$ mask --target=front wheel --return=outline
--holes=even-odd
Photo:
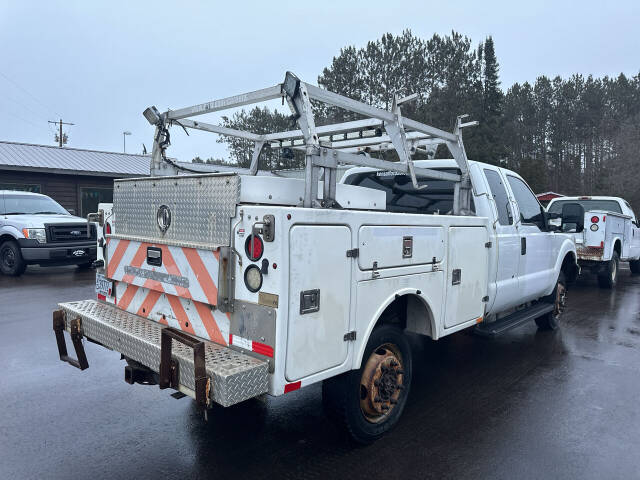
[[[22,257],[19,245],[14,241],[10,240],[0,244],[0,270],[4,275],[15,276],[20,276],[26,269],[26,264]]]
[[[398,422],[406,403],[409,392],[412,373],[411,349],[407,338],[399,328],[391,325],[382,325],[373,330],[364,353],[361,369],[351,371],[324,381],[323,386],[323,402],[329,413],[350,435],[357,443],[368,444],[378,439]]]
[[[629,260],[630,269],[633,274],[640,274],[640,260],[631,260],[630,262]]]
[[[554,309],[546,314],[535,319],[538,329],[543,330],[556,330],[558,327],[558,321],[564,309],[566,300],[566,281],[564,273],[560,272],[554,291],[542,300],[554,304]]]
[[[614,288],[617,282],[619,269],[619,257],[618,253],[614,250],[612,257],[607,266],[604,272],[598,275],[598,283],[601,288],[610,289]]]

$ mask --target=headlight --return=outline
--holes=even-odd
[[[590,226],[590,230],[594,232],[598,231],[599,228],[597,224],[593,224]]]
[[[29,239],[34,239],[40,243],[46,243],[46,236],[45,229],[41,228],[23,228],[22,231],[25,237]]]
[[[252,292],[256,292],[261,289],[263,278],[260,269],[257,265],[250,265],[245,271],[244,275],[244,279],[247,289]]]

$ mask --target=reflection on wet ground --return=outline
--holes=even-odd
[[[319,384],[279,398],[262,397],[228,409],[214,409],[206,423],[189,399],[175,400],[155,387],[129,386],[123,380],[123,366],[118,354],[87,343],[86,348],[91,368],[83,373],[59,362],[51,327],[51,311],[57,302],[93,297],[93,273],[67,268],[43,269],[31,268],[19,279],[0,277],[0,361],[4,368],[0,386],[0,478],[274,478],[635,478],[640,470],[640,414],[636,407],[640,395],[640,280],[624,269],[616,291],[600,290],[592,278],[581,279],[569,293],[568,307],[559,332],[537,332],[533,323],[491,341],[462,332],[437,342],[413,337],[415,372],[410,400],[399,426],[382,440],[369,447],[354,447],[324,418]]]

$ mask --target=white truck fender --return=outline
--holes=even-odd
[[[565,261],[567,259],[567,255],[570,255],[569,261],[576,265],[577,269],[577,257],[575,245],[573,241],[569,238],[566,238],[562,243],[560,247],[559,252],[556,258],[556,262],[554,268],[554,272],[553,281],[550,285],[545,292],[545,295],[549,295],[553,292],[554,288]]]
[[[430,322],[430,328],[431,332],[436,332],[436,327],[433,323],[433,318],[432,311],[426,300],[423,296],[416,294],[416,288],[402,288],[389,295],[379,306],[371,319],[366,325],[366,329],[361,331],[357,331],[356,342],[354,346],[354,353],[352,365],[352,369],[356,369],[360,368],[368,341],[371,334],[387,307],[400,298],[404,296],[409,295],[418,299],[422,302],[428,315],[425,319],[426,322]]]
[[[15,227],[11,225],[3,225],[1,226],[0,227],[0,236],[7,235],[11,236],[15,239],[20,239],[25,238],[23,233]]]
[[[611,242],[610,241],[610,246],[611,250],[608,255],[608,258],[611,259],[614,251],[616,242],[620,242],[620,252],[623,252],[622,251],[623,240],[622,238],[618,236],[614,236]],[[621,257],[621,253],[620,254]]]

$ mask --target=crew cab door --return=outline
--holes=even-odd
[[[508,173],[506,177],[518,210],[518,218],[517,223],[520,239],[520,253],[518,271],[519,285],[521,301],[529,301],[540,297],[548,288],[552,280],[552,275],[556,257],[553,251],[553,243],[552,234],[546,231],[543,215],[544,210],[527,184],[522,179]]]
[[[495,220],[494,225],[497,241],[496,291],[495,298],[491,307],[492,311],[500,311],[518,304],[516,300],[519,296],[518,285],[518,272],[520,249],[520,237],[514,223],[513,211],[501,173],[496,169],[487,167],[483,170],[493,202]]]
[[[349,314],[351,298],[351,274],[352,264],[346,257],[346,251],[351,248],[351,231],[346,225],[295,225],[289,231],[289,308],[285,375],[288,381],[294,381],[342,364],[346,360],[348,352],[348,343],[343,339],[349,328]]]
[[[628,203],[624,201],[625,204],[628,209],[628,213],[632,216],[628,230],[625,234],[626,239],[629,246],[628,258],[632,259],[638,259],[640,256],[640,228],[638,228],[638,222],[635,214]]]

